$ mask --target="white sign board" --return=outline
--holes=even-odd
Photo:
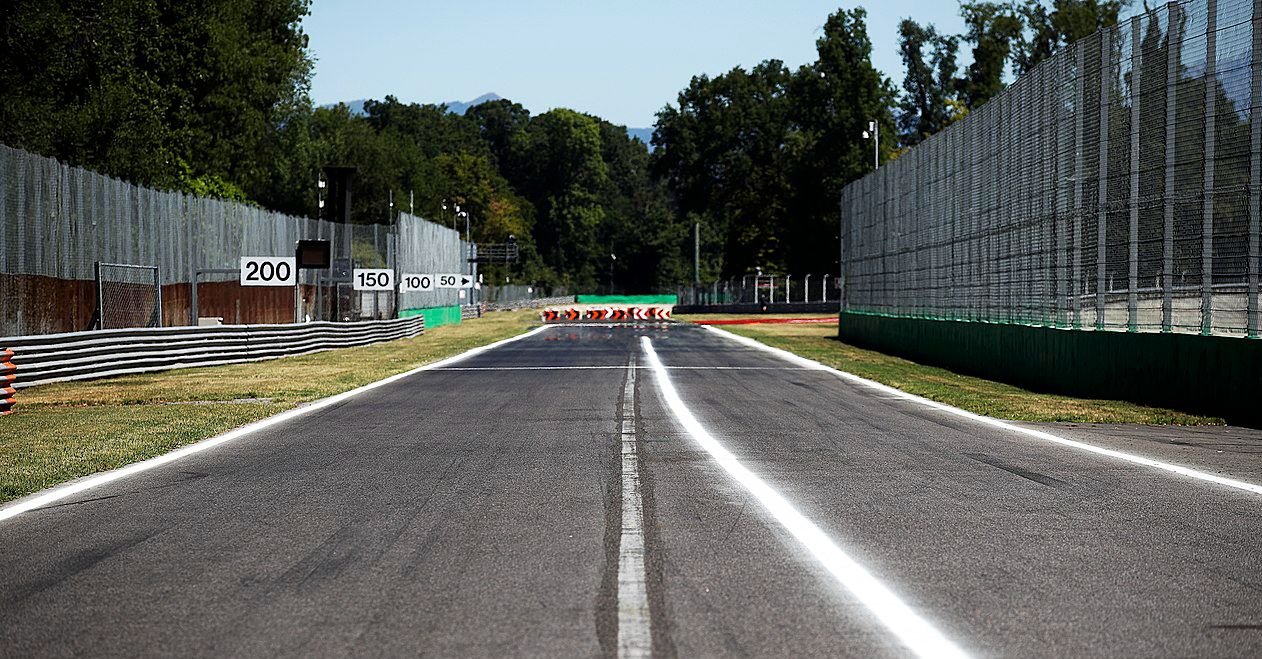
[[[295,286],[297,281],[296,257],[240,257],[240,286]]]
[[[474,281],[473,276],[466,274],[437,274],[435,277],[437,287],[449,289],[456,288],[462,289],[471,287]]]
[[[352,274],[352,280],[354,291],[392,291],[394,287],[394,271],[390,269],[365,269],[355,268]]]
[[[434,276],[429,274],[403,274],[400,278],[400,292],[429,291],[434,290]]]

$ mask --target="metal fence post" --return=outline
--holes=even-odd
[[[1249,185],[1248,189],[1249,209],[1247,283],[1247,337],[1258,338],[1259,328],[1259,295],[1260,237],[1262,233],[1262,175],[1262,0],[1253,0],[1251,70],[1251,97],[1250,130],[1251,137]]]
[[[1205,78],[1205,148],[1202,221],[1202,269],[1200,283],[1201,287],[1202,313],[1201,334],[1211,334],[1213,318],[1212,286],[1213,282],[1213,243],[1216,127],[1216,36],[1217,0],[1207,0],[1207,36]]]
[[[155,317],[155,326],[160,328],[164,326],[163,321],[163,310],[161,280],[161,270],[159,266],[154,266],[154,277],[156,301]]]
[[[1108,68],[1107,61],[1112,49],[1111,40],[1112,29],[1101,30],[1100,62],[1101,70],[1099,96],[1099,136],[1098,194],[1096,206],[1097,229],[1096,274],[1096,314],[1095,329],[1103,329],[1105,325],[1105,295],[1108,278],[1107,269],[1107,229],[1108,183],[1109,172],[1108,159],[1110,120],[1108,108],[1108,97],[1110,77],[1104,69]]]
[[[104,329],[103,308],[102,300],[103,298],[103,289],[101,275],[101,265],[100,261],[94,261],[93,267],[96,286],[96,325],[95,329]]]
[[[1082,296],[1085,292],[1082,268],[1082,225],[1085,214],[1084,201],[1085,169],[1084,138],[1086,127],[1086,115],[1084,111],[1085,95],[1085,75],[1086,53],[1085,42],[1079,42],[1076,48],[1077,62],[1077,73],[1075,84],[1074,148],[1075,152],[1074,197],[1072,215],[1072,288],[1070,292],[1072,311],[1072,328],[1077,329],[1081,328],[1082,314]]]
[[[1177,92],[1180,66],[1179,65],[1182,35],[1179,5],[1173,3],[1168,6],[1168,33],[1166,106],[1165,119],[1165,152],[1163,198],[1162,309],[1162,332],[1172,332],[1173,281],[1174,277],[1174,228],[1177,151]]]
[[[1140,94],[1143,63],[1139,19],[1131,19],[1132,43],[1132,64],[1130,86],[1130,168],[1128,258],[1128,331],[1135,332],[1138,328],[1138,261],[1139,257],[1138,238],[1139,229],[1140,149]]]

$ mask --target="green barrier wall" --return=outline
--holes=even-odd
[[[461,306],[449,306],[401,310],[398,317],[404,318],[419,315],[424,316],[424,325],[427,329],[449,324],[456,324],[461,322]]]
[[[673,305],[678,303],[678,297],[674,295],[577,295],[575,303],[584,304],[632,304]]]
[[[978,322],[933,320],[843,312],[839,327],[840,338],[848,343],[965,373],[1014,384],[1033,390],[1085,397],[1123,400],[1227,418],[1229,422],[1262,427],[1262,340],[1201,335],[1070,330]]]

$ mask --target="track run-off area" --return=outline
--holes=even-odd
[[[143,463],[70,483],[0,508],[0,654],[7,656],[393,656],[422,654],[448,656],[1258,656],[1262,647],[1262,451],[1231,453],[1158,439],[1063,433],[979,416],[898,391],[713,328],[666,323],[650,325],[553,325],[303,407]]]

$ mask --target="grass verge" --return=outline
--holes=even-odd
[[[837,339],[837,326],[829,324],[809,325],[771,324],[767,325],[725,325],[721,329],[757,340],[850,373],[894,387],[907,392],[983,415],[1010,420],[1040,422],[1119,423],[1171,425],[1223,425],[1223,419],[1189,414],[1173,410],[1150,407],[1122,401],[1079,398],[1031,391],[1007,384],[970,376],[849,345]],[[692,320],[736,317],[729,315],[682,315],[679,320]],[[801,317],[825,317],[829,314],[801,314]]]
[[[140,461],[290,409],[302,403],[330,396],[523,332],[538,322],[537,311],[495,312],[483,318],[428,330],[420,337],[381,344],[260,362],[46,385],[19,391],[17,413],[0,419],[0,501],[8,501],[72,479]]]

